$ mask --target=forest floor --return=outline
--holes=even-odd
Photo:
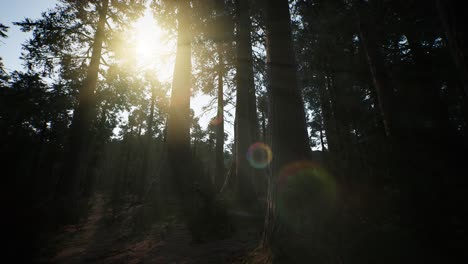
[[[78,225],[66,226],[50,238],[43,246],[40,263],[242,263],[246,255],[255,248],[258,243],[258,232],[253,228],[236,228],[237,231],[228,238],[197,243],[191,243],[190,233],[184,223],[175,220],[155,223],[141,232],[132,232],[131,228],[125,228],[125,224],[109,224],[111,209],[107,208],[106,197],[100,193],[94,198],[88,218],[84,220]]]

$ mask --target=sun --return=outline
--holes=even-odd
[[[134,46],[135,66],[143,72],[148,70],[155,71],[156,74],[161,81],[168,81],[171,79],[176,49],[175,50],[176,45],[174,40],[169,35],[166,31],[159,27],[151,12],[147,10],[144,15],[133,24],[131,28],[131,32],[135,41]]]
[[[155,73],[159,80],[164,83],[172,83],[172,79],[176,54],[177,41],[176,36],[171,35],[157,24],[157,22],[154,18],[151,11],[147,9],[142,17],[133,23],[130,28],[129,36],[133,41],[132,50],[132,67],[135,67],[140,73],[151,71]],[[210,100],[210,96],[197,93],[191,97],[191,107],[195,112],[196,116],[200,117],[200,123],[205,129],[215,113],[200,115],[204,112],[203,108]],[[225,123],[227,130],[233,130],[229,123]],[[229,133],[231,137],[233,133]]]

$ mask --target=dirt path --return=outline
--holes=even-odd
[[[120,228],[110,227],[105,220],[106,211],[105,200],[102,195],[96,195],[93,207],[87,220],[82,223],[81,227],[73,226],[67,226],[47,245],[54,244],[53,256],[43,259],[43,263],[178,263],[240,263],[243,257],[256,246],[255,232],[242,229],[242,233],[237,233],[227,239],[213,241],[197,244],[192,244],[189,232],[184,224],[175,222],[162,227],[156,225],[146,232],[138,236],[123,236]]]

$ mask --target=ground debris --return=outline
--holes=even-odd
[[[257,245],[257,239],[252,236],[252,232],[237,233],[228,238],[197,243],[193,243],[188,228],[181,222],[173,218],[169,218],[162,222],[156,223],[143,232],[132,233],[131,228],[126,221],[116,222],[109,224],[108,218],[109,210],[105,210],[106,204],[104,195],[95,195],[93,207],[87,220],[80,224],[80,228],[69,226],[63,229],[52,239],[47,243],[47,247],[55,249],[50,255],[40,257],[43,263],[157,263],[241,263],[243,258]]]

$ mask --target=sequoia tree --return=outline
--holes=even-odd
[[[237,183],[236,189],[238,199],[245,205],[251,202],[255,199],[255,192],[253,183],[255,170],[249,163],[246,157],[249,147],[258,139],[258,124],[256,108],[255,88],[253,67],[251,33],[252,29],[250,15],[249,0],[238,0],[236,3],[238,24],[237,39],[237,63],[236,68],[237,72],[236,77],[237,90],[236,97],[236,103],[235,148],[235,160]]]
[[[285,207],[285,193],[290,175],[283,175],[289,171],[288,167],[293,165],[297,162],[305,162],[311,158],[311,151],[305,123],[305,117],[304,106],[298,85],[295,56],[292,40],[290,12],[287,0],[267,1],[266,8],[267,45],[268,99],[270,115],[269,124],[271,136],[270,144],[272,152],[271,175],[269,174],[267,210],[263,240],[264,246],[270,246],[277,258],[282,258],[287,247],[289,257],[296,253],[291,252],[294,242],[298,237],[297,231],[288,222],[289,217],[293,218],[297,217],[293,209]],[[299,259],[303,256],[295,256]]]

